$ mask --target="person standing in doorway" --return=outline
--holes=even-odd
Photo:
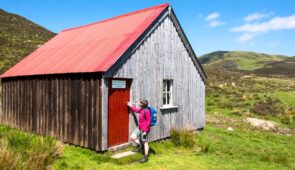
[[[148,144],[148,138],[150,130],[151,119],[150,118],[150,111],[148,108],[148,101],[146,100],[141,100],[139,106],[139,108],[137,108],[129,102],[127,104],[133,112],[138,113],[139,113],[139,117],[138,126],[133,132],[131,136],[131,139],[139,146],[139,150],[142,150],[142,147],[144,150],[144,157],[141,159],[140,160],[141,163],[147,162],[148,160],[149,145]]]

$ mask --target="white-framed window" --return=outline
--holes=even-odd
[[[172,106],[172,101],[173,97],[172,94],[173,84],[173,80],[171,80],[165,79],[167,80],[163,80],[163,106]]]

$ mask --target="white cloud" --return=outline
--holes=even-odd
[[[270,20],[270,21],[259,23],[250,24],[248,23],[244,25],[236,27],[233,28],[232,31],[239,32],[264,32],[276,30],[289,29],[294,29],[295,27],[295,14],[287,17],[276,17]]]
[[[211,27],[217,27],[225,24],[225,23],[218,20],[218,19],[220,15],[218,12],[214,12],[210,14],[205,18],[206,23],[207,22],[209,22],[208,26]]]
[[[243,33],[242,35],[237,38],[237,41],[242,43],[247,42],[252,40],[258,35],[260,34],[254,33],[250,33],[246,32],[248,33]]]
[[[230,30],[236,32],[240,32],[244,33],[237,39],[239,42],[246,42],[251,40],[255,37],[259,35],[273,31],[279,30],[294,29],[295,29],[295,14],[293,14],[293,15],[285,17],[275,17],[268,21],[259,23],[247,23],[243,25],[236,27],[235,27]]]
[[[213,20],[213,22],[212,20],[208,26],[211,27],[215,27],[220,26],[226,24],[223,22],[221,22],[217,20]]]
[[[262,13],[257,12],[250,14],[243,19],[245,22],[249,22],[261,20],[261,19],[269,17],[274,14],[273,12],[267,13]]]
[[[210,14],[206,17],[205,21],[209,21],[215,19],[216,19],[220,16],[219,13],[215,12],[214,12]]]

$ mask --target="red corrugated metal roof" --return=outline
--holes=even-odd
[[[70,73],[93,72],[103,72],[109,69],[118,59],[135,41],[161,13],[170,4],[163,4],[157,6],[130,13],[87,25],[70,29],[64,30],[28,56],[0,76],[3,77],[8,77],[32,75],[55,74]]]

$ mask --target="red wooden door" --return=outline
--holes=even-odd
[[[130,86],[131,82],[130,80],[122,79],[111,79],[109,82],[109,88],[108,109],[108,147],[128,142],[129,126],[129,114],[128,107],[126,103],[130,100]]]

